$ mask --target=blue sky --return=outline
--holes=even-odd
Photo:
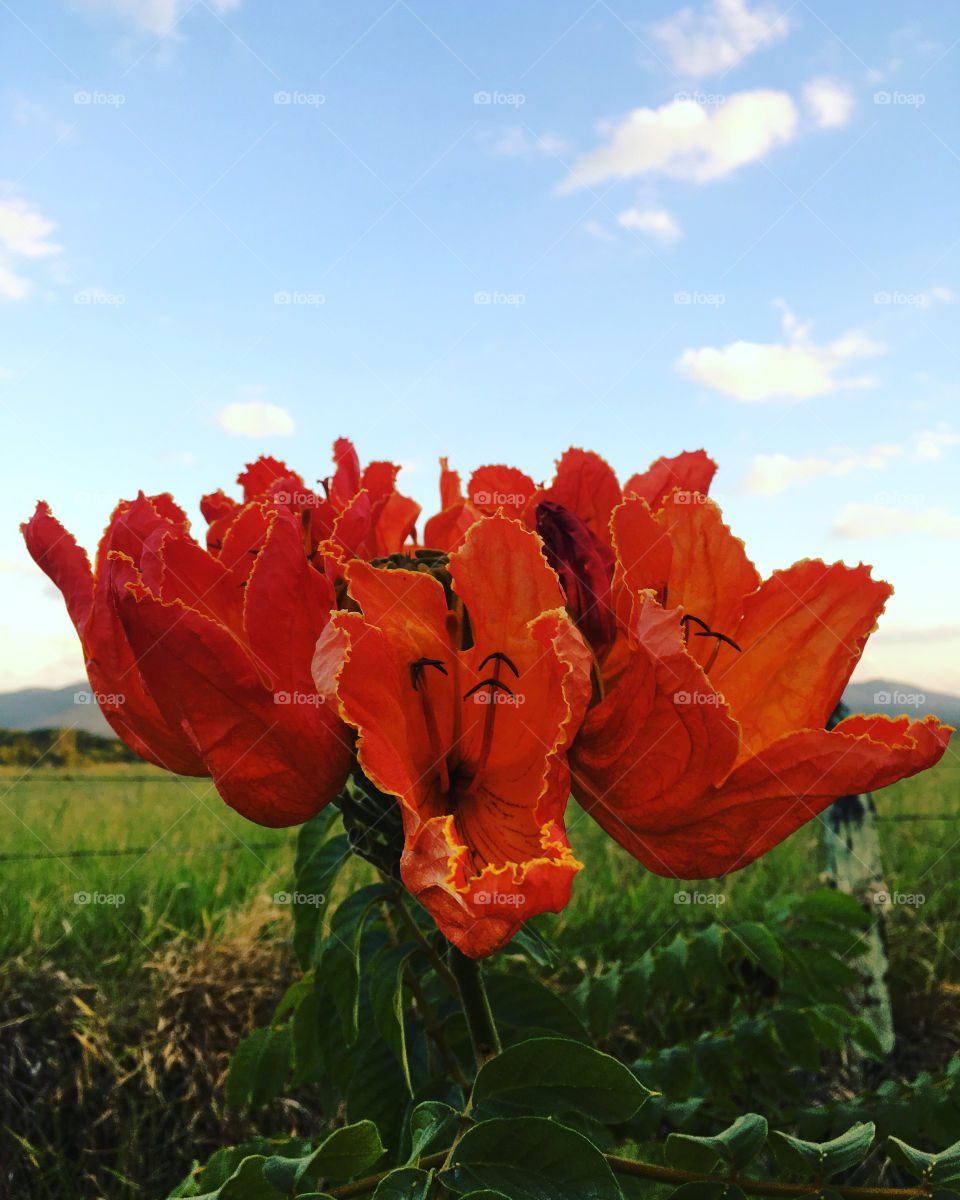
[[[889,676],[921,687],[959,692],[960,411],[955,330],[960,277],[955,201],[960,150],[955,89],[960,21],[957,5],[717,0],[704,4],[589,2],[451,4],[438,0],[257,4],[249,0],[75,0],[71,4],[13,1],[1,7],[7,58],[0,98],[5,153],[0,175],[0,389],[5,433],[0,538],[0,689],[70,683],[82,675],[82,655],[60,600],[24,553],[16,527],[40,497],[92,549],[117,498],[168,489],[196,518],[199,495],[231,483],[244,463],[264,451],[285,459],[311,481],[327,473],[333,438],[352,436],[363,458],[403,462],[402,487],[435,512],[438,455],[466,473],[483,462],[511,462],[541,479],[570,444],[604,453],[623,479],[659,456],[704,446],[721,465],[713,491],[763,573],[806,556],[869,562],[897,589],[856,677]]]

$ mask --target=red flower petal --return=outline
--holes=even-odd
[[[775,573],[744,601],[744,617],[736,630],[724,630],[740,645],[742,653],[724,650],[726,666],[719,661],[710,676],[715,687],[722,692],[743,729],[744,757],[748,751],[758,751],[786,734],[799,729],[822,729],[837,703],[892,588],[884,582],[871,580],[868,567],[850,568],[841,563],[827,565],[820,561],[806,560]]]
[[[739,766],[714,796],[706,795],[701,813],[691,808],[688,824],[662,833],[636,832],[634,844],[628,847],[653,873],[691,879],[708,878],[742,868],[767,852],[841,796],[876,790],[934,765],[944,753],[951,731],[932,717],[911,723],[908,717],[853,716],[831,730],[802,730],[785,736]]]
[[[701,450],[692,452],[684,452],[674,457],[660,457],[646,472],[633,475],[624,486],[623,493],[625,497],[635,494],[646,500],[654,510],[658,509],[670,493],[676,488],[707,494],[718,465]]]
[[[468,486],[468,497],[473,506],[484,514],[494,514],[501,508],[508,517],[519,517],[537,490],[532,479],[522,471],[512,467],[498,464],[479,467],[471,476]]]
[[[621,502],[622,494],[615,474],[607,462],[595,453],[572,448],[564,453],[558,464],[554,481],[550,486],[535,493],[532,502],[533,507],[544,500],[551,500],[579,516],[598,537],[609,545],[611,541],[609,527],[610,518],[614,508]],[[527,523],[533,524],[532,517]]]

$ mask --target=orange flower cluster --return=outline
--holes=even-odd
[[[825,728],[891,590],[864,568],[806,560],[762,580],[707,493],[716,467],[702,450],[661,459],[623,484],[599,455],[570,449],[548,487],[509,466],[476,470],[465,491],[442,459],[440,512],[425,522],[422,546],[414,538],[420,507],[396,491],[397,466],[380,461],[362,468],[350,441],[335,442],[335,472],[316,493],[281,462],[263,457],[241,473],[242,502],[217,491],[200,502],[209,529],[202,545],[168,494],[120,503],[102,539],[94,566],[42,502],[23,530],[32,557],[62,591],[83,645],[91,686],[112,702],[104,714],[118,735],[145,759],[179,773],[210,776],[226,802],[258,824],[281,827],[305,821],[338,796],[354,770],[400,808],[404,838],[399,874],[450,940],[473,957],[491,954],[536,913],[563,909],[578,870],[563,824],[569,795],[651,872],[696,880],[738,870],[769,850],[841,795],[879,788],[935,764],[952,732],[936,720],[857,715]]]

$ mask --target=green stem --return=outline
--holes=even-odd
[[[449,957],[450,968],[456,981],[478,1068],[501,1052],[501,1045],[484,984],[480,962],[465,955],[455,947],[451,946]]]

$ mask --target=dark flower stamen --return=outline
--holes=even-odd
[[[470,689],[464,694],[463,699],[465,700],[482,688],[488,686],[502,691],[511,696],[515,696],[515,693],[505,684],[498,679],[493,677],[488,677],[480,682]],[[518,677],[520,672],[517,672]]]
[[[443,675],[447,676],[447,670],[442,660],[422,657],[410,664],[411,680],[414,690],[418,691],[419,680],[423,670],[427,666],[432,666],[439,670]]]

